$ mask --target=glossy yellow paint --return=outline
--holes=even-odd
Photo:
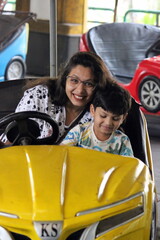
[[[149,235],[151,222],[152,206],[152,200],[154,196],[154,181],[147,166],[137,159],[127,157],[74,147],[58,146],[18,146],[0,150],[0,197],[1,201],[0,208],[0,225],[9,231],[27,236],[33,240],[37,240],[41,239],[37,234],[33,223],[40,221],[44,223],[52,221],[62,221],[63,225],[59,240],[65,239],[72,233],[89,226],[99,221],[110,218],[139,207],[144,209],[143,213],[136,217],[111,228],[96,239],[100,240],[119,239],[119,240],[136,239],[149,240]],[[4,212],[7,216],[2,216]]]

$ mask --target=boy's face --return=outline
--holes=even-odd
[[[105,111],[103,108],[99,107],[98,106],[95,110],[94,107],[91,103],[90,110],[92,117],[93,115],[94,121],[94,125],[93,129],[96,136],[99,140],[104,141],[110,137],[113,132],[119,128],[119,127],[123,122],[126,117],[127,113],[125,116],[124,114],[120,115],[113,114],[112,112]]]

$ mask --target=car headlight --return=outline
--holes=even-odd
[[[143,206],[139,206],[135,208],[130,210],[114,216],[110,217],[99,222],[98,226],[97,227],[96,233],[96,237],[98,237],[110,230],[114,228],[122,225],[140,216],[144,213],[144,209]]]
[[[122,211],[124,212],[110,216],[107,217],[102,220],[91,225],[85,229],[80,239],[81,240],[91,240],[96,238],[99,237],[107,232],[112,229],[118,227],[127,223],[143,215],[144,213],[144,194],[142,193],[138,193],[136,194],[131,196],[127,198],[109,205],[104,206],[93,209],[91,209],[81,212],[77,213],[76,216],[79,216],[87,214],[92,213],[111,208],[119,206]],[[129,206],[128,210],[124,207]]]

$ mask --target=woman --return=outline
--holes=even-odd
[[[33,81],[29,81],[27,88],[28,88],[25,92],[16,109],[16,112],[25,111],[37,111],[46,113],[56,120],[59,126],[60,137],[73,126],[78,123],[83,123],[91,120],[91,116],[88,107],[92,99],[97,88],[104,88],[104,86],[114,80],[111,74],[100,57],[92,53],[86,52],[76,52],[71,58],[65,67],[64,70],[57,79],[51,78],[41,78]],[[43,121],[39,120],[40,127],[41,131],[41,137],[45,137],[49,135],[50,130],[49,126]]]

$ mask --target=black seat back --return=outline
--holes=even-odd
[[[20,80],[16,80],[0,82],[0,118],[1,118],[9,114],[14,112],[17,105],[23,95],[23,87],[26,81],[25,79],[18,79]],[[0,133],[3,132],[2,128],[1,130],[0,128]]]
[[[122,127],[123,127],[124,132],[127,134],[131,142],[134,154],[135,157],[138,158],[148,165],[148,159],[146,149],[146,132],[147,130],[145,125],[144,120],[142,116],[143,114],[140,109],[140,107],[138,103],[137,104],[133,98],[132,101],[132,106],[128,114],[128,116],[125,122]]]

